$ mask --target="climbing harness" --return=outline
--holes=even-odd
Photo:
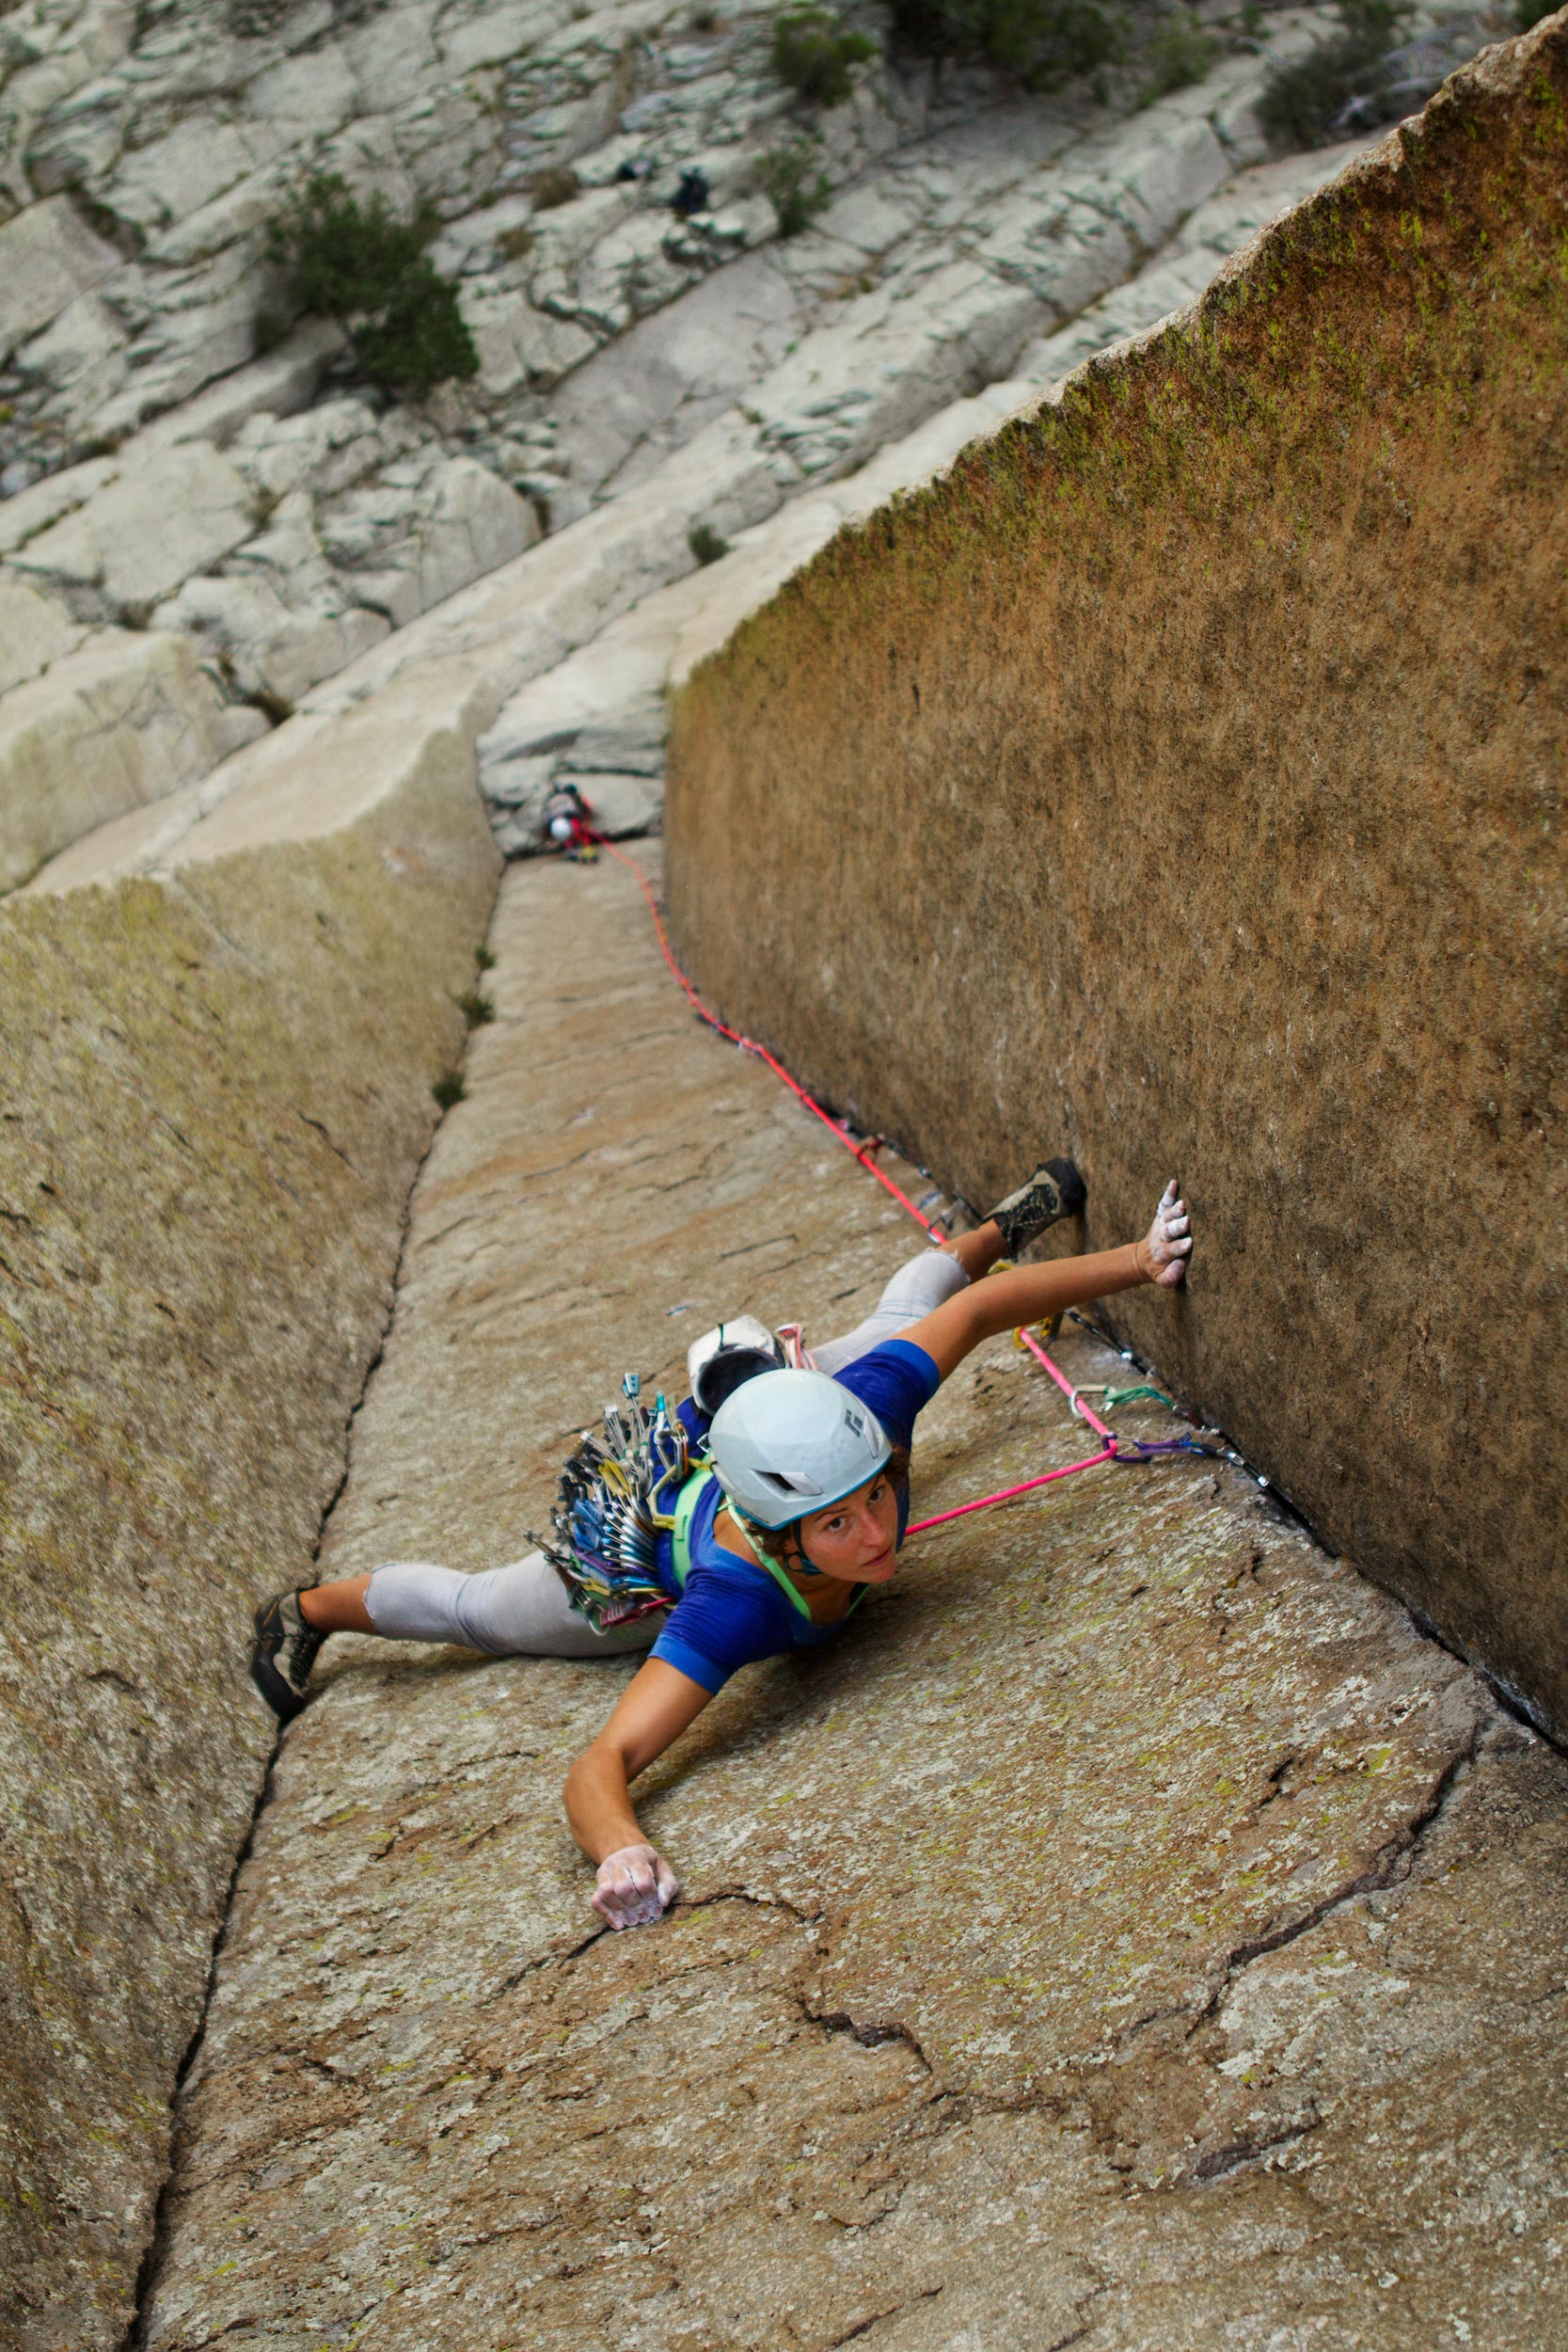
[[[540,822],[542,837],[561,848],[568,859],[579,863],[596,863],[599,838],[593,826],[594,808],[575,784],[565,779],[551,792],[544,806]]]
[[[682,1486],[677,1498],[672,1529],[672,1563],[677,1588],[684,1591],[690,1571],[692,1528],[698,1504],[717,1474],[704,1466],[690,1475]]]
[[[1168,1439],[1145,1439],[1120,1436],[1083,1400],[1088,1393],[1102,1395],[1104,1411],[1143,1397],[1156,1398],[1175,1413],[1175,1402],[1150,1383],[1126,1389],[1075,1387],[1052,1359],[1041,1340],[1054,1336],[1055,1322],[1037,1338],[1027,1328],[1015,1332],[1015,1343],[1034,1356],[1067,1398],[1070,1411],[1102,1439],[1101,1451],[1019,1484],[907,1526],[906,1537],[1004,1502],[1107,1462],[1128,1464],[1181,1453],[1242,1462],[1232,1449],[1212,1446],[1187,1433]],[[859,1142],[821,1106],[767,1047],[725,1023],[708,1007],[675,958],[657,900],[646,878],[634,860],[601,834],[592,834],[594,841],[635,878],[648,909],[665,964],[698,1017],[712,1030],[764,1063],[797,1100],[812,1112],[937,1244],[945,1239],[941,1223],[933,1222],[871,1157],[886,1139],[877,1136]],[[810,1361],[801,1344],[800,1326],[791,1326],[781,1333],[796,1360]],[[1105,1335],[1075,1310],[1069,1311],[1073,1320],[1106,1343]],[[660,1603],[651,1599],[627,1614],[641,1614]],[[705,1475],[693,1484],[705,1484]]]

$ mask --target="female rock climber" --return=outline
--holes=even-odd
[[[1117,1292],[1180,1282],[1192,1246],[1187,1213],[1174,1183],[1166,1186],[1145,1239],[1117,1249],[991,1272],[1085,1200],[1083,1184],[1070,1161],[1045,1164],[978,1227],[901,1267],[864,1324],[792,1365],[768,1329],[749,1317],[705,1336],[688,1358],[694,1393],[675,1419],[644,1411],[628,1378],[629,1407],[606,1414],[606,1443],[586,1437],[563,1472],[555,1542],[512,1565],[471,1575],[426,1564],[392,1563],[365,1576],[279,1595],[258,1610],[253,1674],[266,1700],[285,1721],[304,1707],[309,1672],[324,1641],[336,1630],[464,1645],[491,1653],[579,1657],[652,1649],[593,1744],[574,1762],[564,1788],[573,1836],[598,1872],[592,1905],[617,1931],[657,1920],[679,1893],[672,1867],[641,1834],[628,1785],[672,1745],[741,1665],[834,1638],[868,1589],[892,1580],[909,1515],[909,1452],[917,1417],[958,1363],[985,1340]]]

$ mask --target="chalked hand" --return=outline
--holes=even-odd
[[[1193,1245],[1188,1214],[1174,1179],[1166,1187],[1158,1205],[1148,1236],[1139,1246],[1139,1257],[1148,1280],[1167,1288],[1181,1282]]]
[[[613,1931],[656,1922],[679,1894],[679,1883],[666,1862],[651,1845],[636,1844],[617,1850],[600,1863],[592,1904]]]

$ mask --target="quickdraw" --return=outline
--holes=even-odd
[[[675,1530],[687,1490],[701,1484],[706,1468],[696,1460],[686,1430],[658,1393],[652,1414],[641,1403],[640,1375],[628,1373],[623,1382],[623,1406],[605,1408],[602,1434],[585,1431],[561,1473],[558,1500],[550,1515],[555,1540],[536,1539],[562,1579],[573,1607],[601,1632],[668,1606],[671,1595],[657,1573],[658,1536]]]

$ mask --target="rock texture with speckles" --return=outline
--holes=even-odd
[[[684,1874],[686,1901],[656,1930],[598,1934],[559,1808],[561,1776],[633,1670],[342,1641],[326,1652],[317,1700],[287,1735],[231,1913],[205,2036],[189,2081],[145,2323],[148,2352],[315,2352],[315,2347],[747,2352],[1032,2352],[1074,2342],[1093,2352],[1425,2352],[1449,2342],[1530,2352],[1568,2331],[1560,1946],[1568,1922],[1568,1768],[1348,1563],[1322,1552],[1239,1472],[1189,1460],[1085,1474],[1037,1501],[914,1538],[896,1581],[832,1647],[741,1676],[640,1788],[647,1825]],[[361,1414],[323,1567],[347,1574],[397,1555],[476,1567],[515,1554],[546,1508],[559,1454],[629,1365],[668,1386],[691,1334],[738,1305],[841,1327],[911,1244],[910,1226],[760,1070],[696,1027],[667,981],[630,877],[606,865],[514,868],[492,933],[498,1020],[470,1045],[467,1099],[445,1122],[417,1190],[394,1326]],[[1082,1451],[1055,1391],[1006,1343],[958,1375],[920,1424],[915,1501],[934,1510]],[[1126,1376],[1083,1334],[1062,1347],[1079,1380]]]
[[[1195,307],[969,450],[945,479],[842,533],[686,686],[676,704],[668,814],[675,938],[726,1017],[770,1039],[819,1094],[899,1138],[974,1200],[992,1199],[1033,1146],[1042,1111],[1089,1174],[1092,1234],[1114,1239],[1143,1209],[1147,1174],[1181,1171],[1204,1234],[1180,1311],[1131,1301],[1122,1327],[1341,1545],[1559,1730],[1568,1727],[1568,1610],[1560,1554],[1568,1440],[1563,1094],[1568,882],[1562,817],[1564,368],[1568,318],[1558,244],[1568,211],[1568,22],[1560,14],[1454,76],[1425,111],[1254,242]]]
[[[333,789],[303,809],[272,779],[188,833],[177,868],[155,880],[101,869],[99,888],[16,896],[0,910],[0,2340],[23,2352],[91,2352],[123,2344],[166,2166],[173,2086],[203,2011],[213,1947],[272,1747],[273,1723],[245,1679],[250,1607],[282,1583],[307,1581],[322,1516],[341,1480],[347,1425],[386,1325],[408,1188],[436,1116],[429,1089],[464,1034],[452,994],[468,985],[494,887],[495,855],[463,736],[404,713],[347,723],[317,744]]]

